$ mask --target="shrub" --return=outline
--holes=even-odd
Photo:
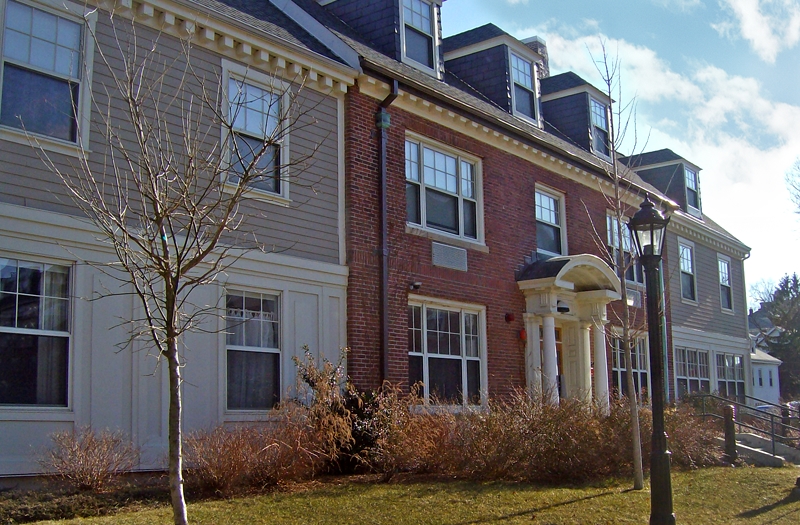
[[[59,478],[81,491],[91,490],[101,491],[107,488],[119,475],[131,471],[139,462],[139,449],[128,440],[123,433],[106,430],[97,433],[89,427],[83,427],[71,432],[67,431],[55,433],[50,436],[54,446],[40,455],[38,462],[45,471],[54,473]]]

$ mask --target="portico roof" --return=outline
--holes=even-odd
[[[546,260],[537,260],[526,265],[518,274],[517,281],[522,289],[553,287],[558,287],[577,292],[597,291],[604,290],[612,292],[618,295],[621,293],[621,284],[619,279],[607,263],[595,255],[583,254],[579,255],[554,257]]]

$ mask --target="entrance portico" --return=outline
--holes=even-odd
[[[608,321],[606,310],[608,303],[620,299],[620,280],[602,259],[593,255],[582,255],[558,257],[530,263],[519,272],[517,282],[526,299],[525,327],[528,335],[526,347],[526,383],[531,396],[557,405],[561,396],[580,399],[590,403],[594,399],[603,410],[607,412],[609,400],[609,388],[605,331],[605,325]],[[557,327],[561,333],[561,360],[557,350]],[[592,388],[592,371],[594,371],[594,392]]]

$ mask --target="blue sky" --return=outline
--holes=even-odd
[[[601,89],[603,85],[591,57],[601,57],[600,41],[621,64],[621,103],[636,102],[637,153],[646,139],[646,151],[668,148],[701,167],[701,193],[704,212],[753,249],[745,267],[748,287],[760,281],[778,281],[785,273],[800,272],[800,219],[786,189],[785,176],[800,156],[800,0],[446,0],[441,11],[444,37],[491,22],[519,39],[540,35],[547,42],[552,75],[571,70]],[[620,152],[631,154],[631,131]]]

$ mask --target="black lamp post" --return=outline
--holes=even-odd
[[[661,299],[663,293],[660,275],[660,265],[665,237],[665,233],[669,218],[665,218],[654,206],[647,195],[636,213],[628,223],[639,259],[644,268],[646,276],[646,300],[652,387],[651,397],[653,422],[652,429],[651,460],[651,506],[650,525],[674,525],[676,521],[673,508],[670,468],[670,456],[664,424],[664,352],[665,342],[662,333]]]

